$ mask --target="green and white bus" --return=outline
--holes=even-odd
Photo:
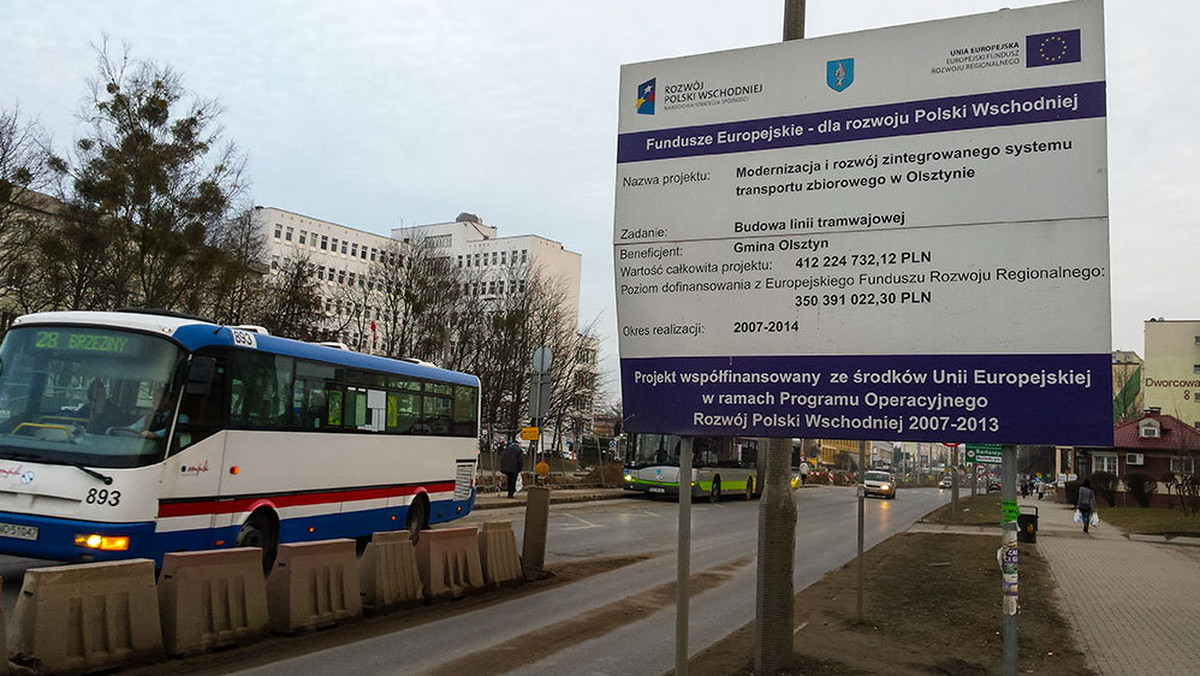
[[[692,474],[690,484],[693,497],[707,497],[714,502],[728,495],[737,495],[749,500],[759,495],[760,490],[757,447],[755,439],[723,437],[693,437]],[[676,435],[636,434],[627,446],[623,486],[626,490],[642,492],[654,495],[680,495],[679,461],[682,438]]]

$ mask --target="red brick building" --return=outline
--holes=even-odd
[[[1110,448],[1080,448],[1080,477],[1089,476],[1095,472],[1104,471],[1112,473],[1123,479],[1129,473],[1140,472],[1148,475],[1159,483],[1151,504],[1155,506],[1167,506],[1168,500],[1164,480],[1167,474],[1194,474],[1200,453],[1200,431],[1172,416],[1163,414],[1156,409],[1150,409],[1142,416],[1114,427],[1114,445]],[[1116,500],[1118,505],[1130,505],[1137,504],[1125,493],[1123,484]]]

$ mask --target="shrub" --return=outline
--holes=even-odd
[[[1077,479],[1073,481],[1068,481],[1064,483],[1064,488],[1065,502],[1068,504],[1074,505],[1078,503],[1078,495],[1080,483]]]
[[[1115,474],[1108,472],[1101,471],[1092,473],[1090,478],[1092,488],[1098,496],[1102,496],[1109,507],[1115,507],[1117,488],[1119,484],[1119,479]]]
[[[1152,496],[1156,492],[1158,484],[1152,477],[1147,474],[1140,472],[1134,472],[1126,474],[1124,480],[1127,490],[1131,497],[1143,508],[1149,507]]]

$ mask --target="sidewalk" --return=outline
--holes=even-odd
[[[1072,625],[1078,646],[1094,670],[1101,675],[1153,674],[1157,676],[1194,674],[1200,671],[1200,557],[1192,557],[1180,546],[1132,540],[1115,527],[1103,522],[1085,535],[1080,524],[1073,523],[1074,509],[1066,505],[1022,498],[1019,504],[1039,507],[1037,547],[1049,564],[1059,588],[1059,607]],[[1097,509],[1103,521],[1104,507]]]

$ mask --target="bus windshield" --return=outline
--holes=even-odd
[[[163,456],[178,394],[167,391],[183,353],[173,342],[147,334],[99,328],[46,325],[15,328],[7,333],[0,348],[0,457],[114,468],[144,466],[160,460]]]
[[[655,465],[666,465],[677,466],[679,462],[679,456],[681,441],[681,437],[674,435],[648,434],[637,434],[627,465],[634,467],[641,467]]]

